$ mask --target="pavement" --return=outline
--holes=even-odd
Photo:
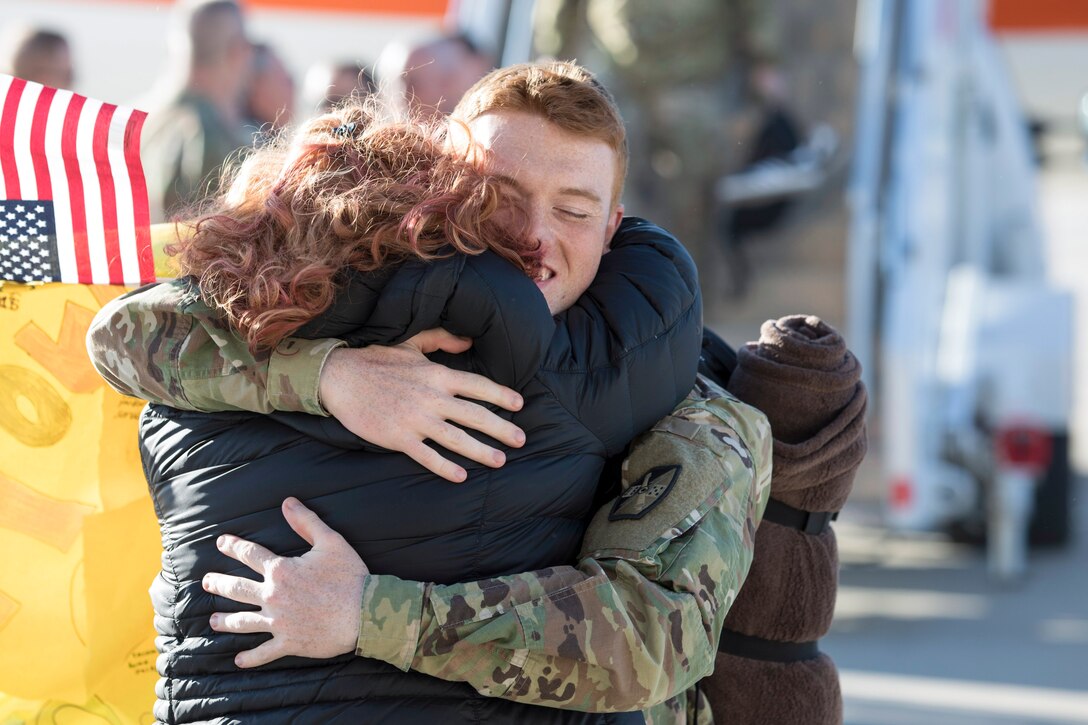
[[[987,577],[983,549],[950,542],[940,535],[898,535],[876,524],[871,501],[848,506],[836,527],[840,545],[841,564],[839,596],[832,631],[822,644],[841,670],[847,725],[897,725],[901,723],[1033,725],[1037,723],[1088,723],[1088,537],[1080,535],[1069,549],[1032,551],[1027,578],[1014,585],[997,584]],[[1088,522],[1088,496],[1077,496],[1077,521]]]

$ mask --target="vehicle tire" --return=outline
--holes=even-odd
[[[1050,466],[1043,474],[1036,489],[1033,513],[1029,530],[1029,542],[1032,546],[1043,547],[1061,547],[1067,545],[1072,537],[1072,508],[1073,480],[1069,452],[1069,435],[1066,431],[1061,433],[1055,433],[1052,440],[1053,446]]]

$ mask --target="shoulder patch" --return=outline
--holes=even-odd
[[[646,472],[639,481],[629,487],[615,500],[608,517],[610,521],[641,518],[652,510],[668,496],[682,472],[682,466],[678,465],[656,466]]]

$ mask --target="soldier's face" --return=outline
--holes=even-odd
[[[481,115],[468,124],[474,140],[484,152],[484,163],[490,172],[502,178],[509,193],[520,201],[529,216],[531,235],[540,244],[542,269],[535,280],[546,299],[553,315],[568,309],[588,288],[594,277],[611,238],[623,216],[623,206],[612,201],[616,169],[616,159],[613,150],[603,141],[572,134],[533,114],[511,111],[497,111]]]

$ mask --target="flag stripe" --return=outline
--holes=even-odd
[[[117,202],[114,179],[108,155],[111,122],[118,107],[112,104],[103,104],[96,118],[93,130],[92,150],[99,184],[102,222],[101,226],[104,236],[104,252],[109,284],[123,284],[123,275],[119,244]]]
[[[101,196],[102,192],[93,146],[95,126],[104,105],[100,100],[86,99],[80,116],[75,147],[82,181],[86,224],[86,241],[91,270],[90,284],[106,284],[108,279],[108,270],[105,246],[106,242]]]
[[[84,197],[84,187],[77,152],[77,134],[81,111],[87,99],[81,96],[73,94],[67,108],[61,133],[61,149],[67,183],[71,216],[71,231],[76,267],[77,277],[74,281],[85,284],[92,283],[92,276],[87,237],[87,220]]]
[[[107,147],[108,159],[115,188],[116,212],[116,231],[119,252],[116,281],[114,281],[114,266],[111,259],[111,283],[118,284],[139,280],[133,201],[124,152],[125,133],[130,118],[133,112],[131,108],[117,107],[114,112],[110,123]]]
[[[45,200],[52,200],[52,195],[51,177],[45,149],[46,126],[48,121],[50,108],[56,92],[54,88],[44,87],[36,103],[31,130],[30,148],[34,167],[38,198]]]
[[[55,94],[46,125],[45,138],[46,160],[52,182],[58,258],[62,282],[75,283],[79,281],[79,277],[75,253],[70,196],[67,180],[67,166],[63,153],[63,132],[68,109],[74,97],[72,91],[58,90]]]
[[[16,115],[13,137],[13,153],[15,160],[16,172],[19,179],[21,199],[38,199],[37,184],[35,179],[34,166],[30,145],[31,129],[33,118],[33,110],[36,105],[42,86],[36,83],[27,83],[22,92]]]
[[[126,127],[124,149],[132,191],[136,237],[136,249],[138,260],[138,279],[141,283],[155,279],[153,251],[150,236],[150,219],[147,188],[140,158],[141,138],[142,130],[147,114],[141,111],[133,110]]]
[[[17,199],[21,198],[17,168],[14,156],[14,134],[19,103],[26,81],[17,78],[12,80],[7,90],[2,112],[0,112],[0,172],[4,176],[5,192],[5,197],[11,199]]]

